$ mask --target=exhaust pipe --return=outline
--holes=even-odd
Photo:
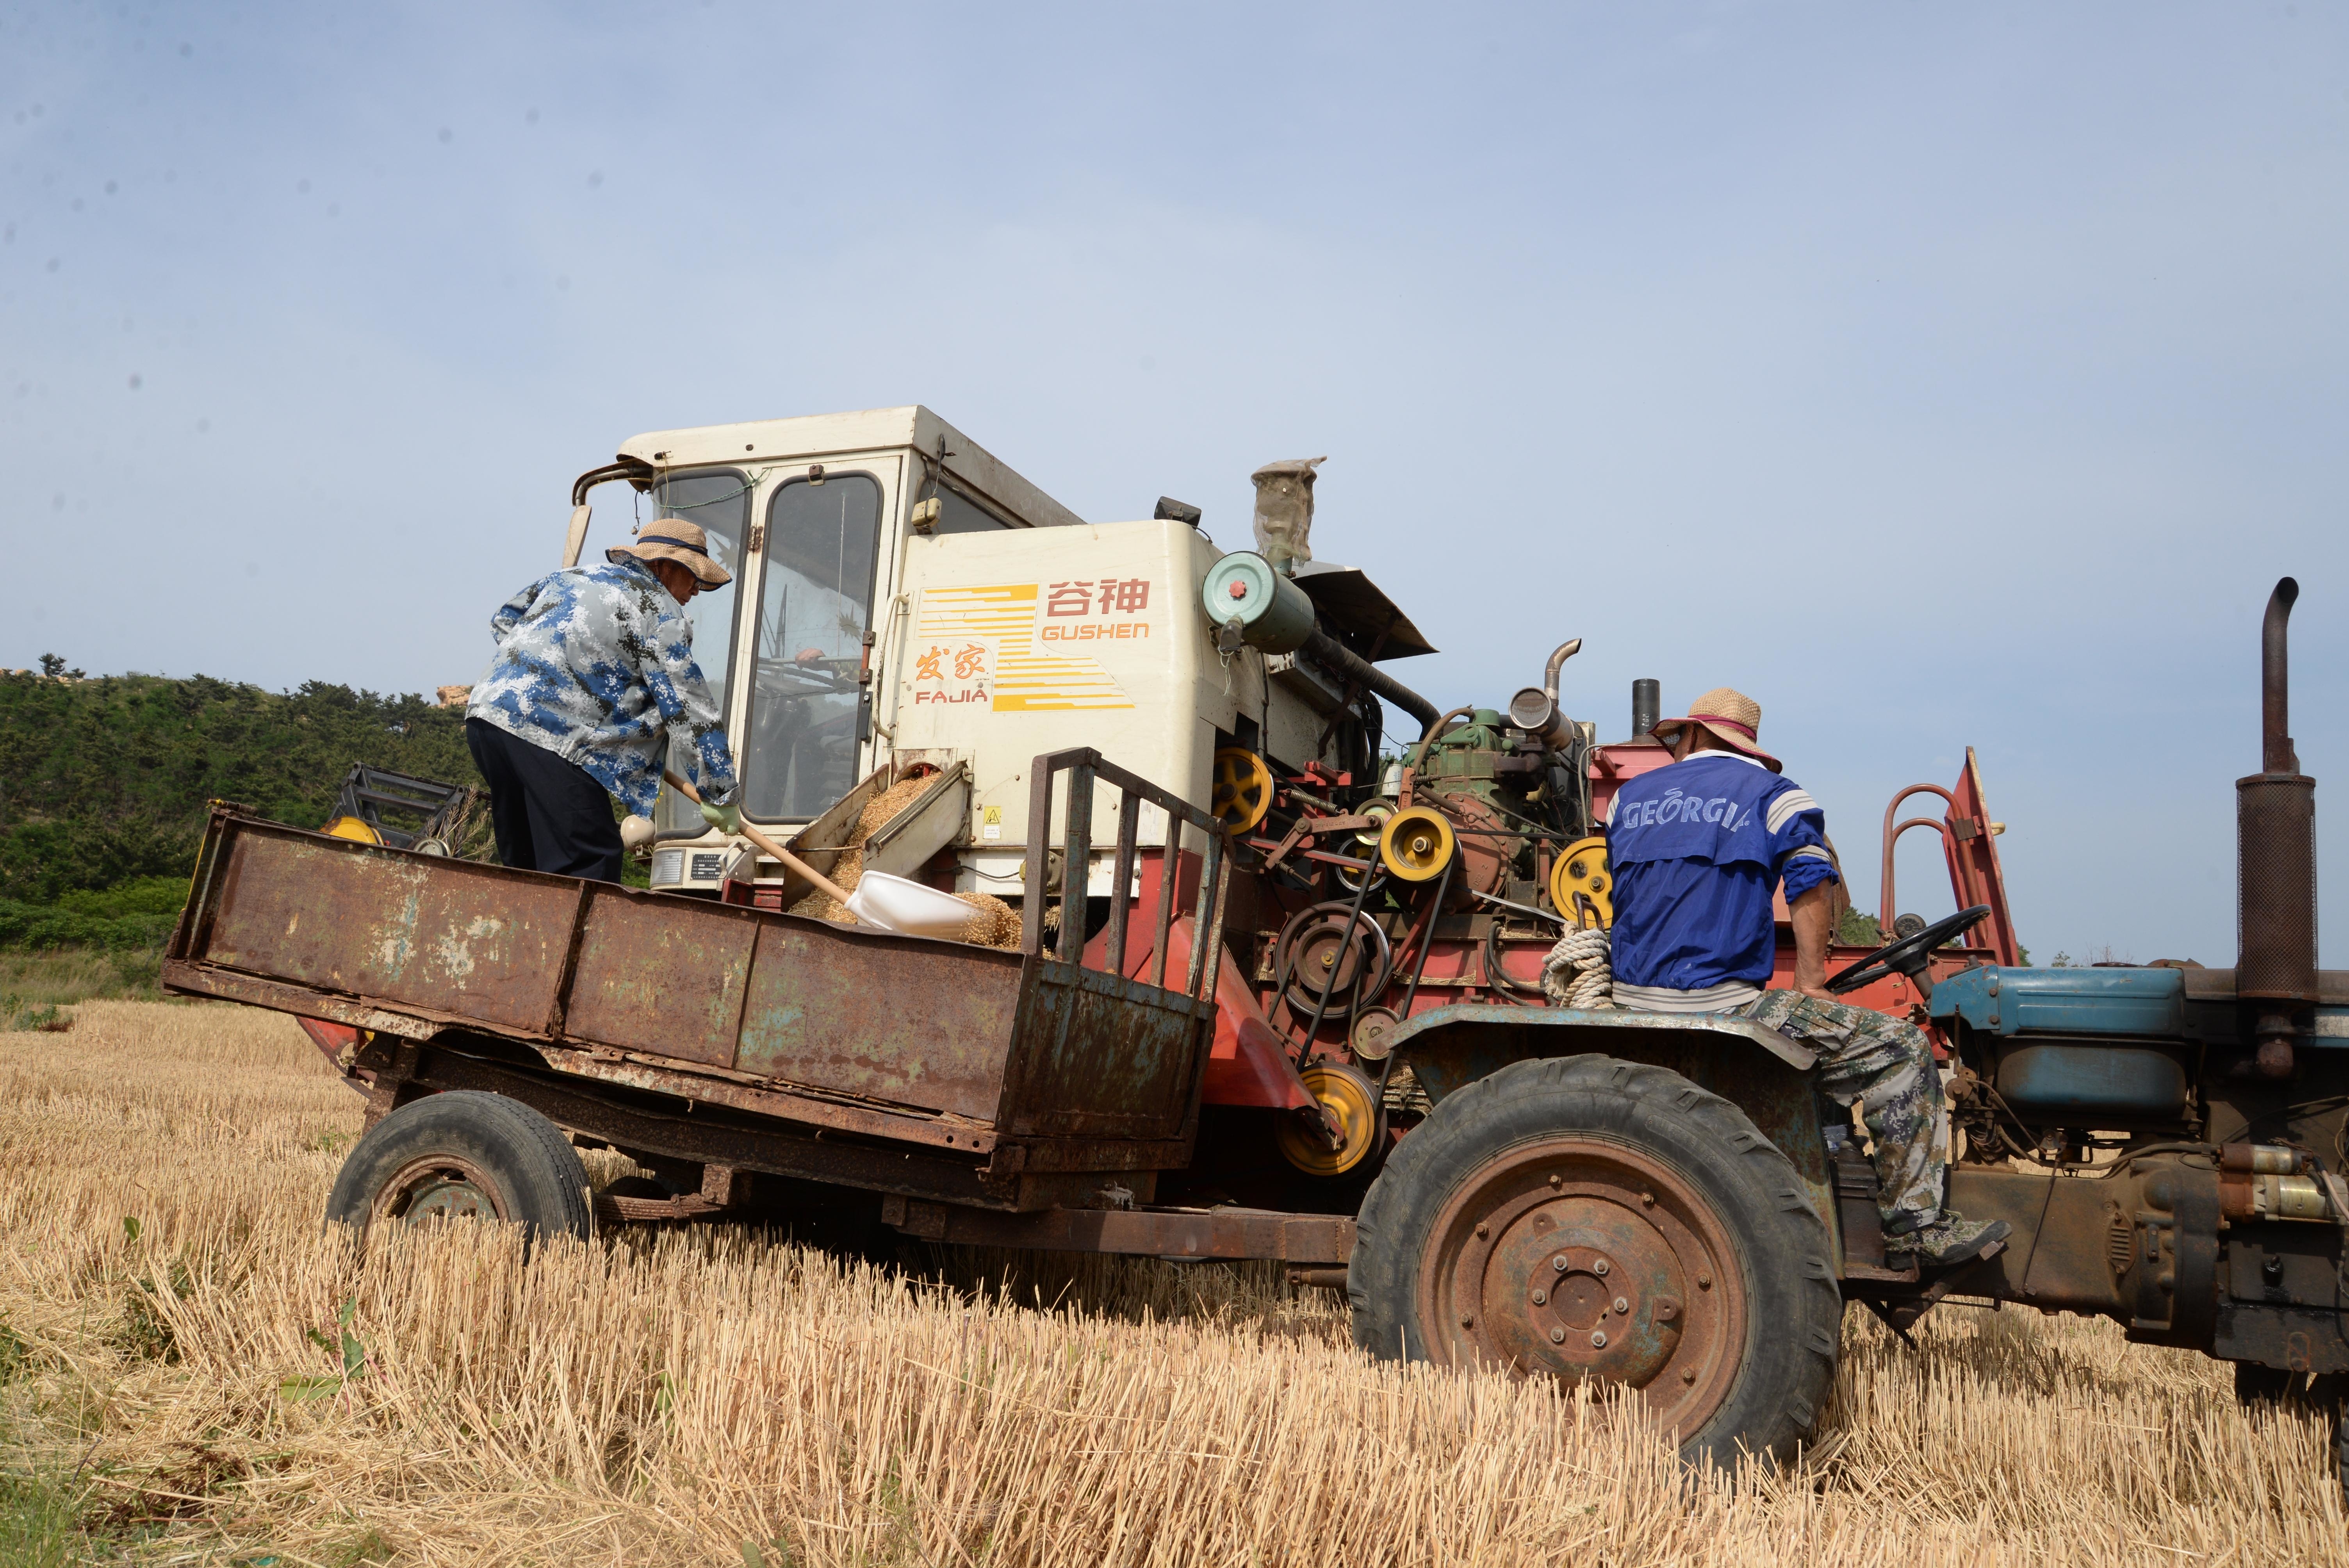
[[[1661,717],[1661,694],[1660,682],[1652,678],[1640,678],[1632,682],[1632,701],[1631,738],[1635,740],[1648,737]]]
[[[2262,772],[2239,779],[2239,951],[2235,986],[2239,1002],[2253,1006],[2257,1073],[2282,1079],[2293,1072],[2297,1016],[2317,1002],[2313,779],[2302,774],[2289,731],[2287,622],[2299,590],[2290,576],[2277,583],[2264,614],[2261,648]]]
[[[1565,746],[1573,735],[1573,723],[1561,713],[1558,703],[1560,674],[1563,665],[1578,652],[1583,641],[1577,636],[1559,645],[1546,663],[1544,686],[1522,688],[1510,698],[1506,711],[1510,725],[1536,735],[1553,749]]]
[[[1398,682],[1317,627],[1306,636],[1298,651],[1343,678],[1352,681],[1408,713],[1423,725],[1423,735],[1438,716],[1432,702]]]

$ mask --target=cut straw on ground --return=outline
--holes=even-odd
[[[1914,1354],[1852,1315],[1835,1398],[1815,1454],[1792,1469],[1692,1475],[1659,1437],[1606,1399],[1372,1361],[1353,1348],[1336,1297],[1289,1291],[1276,1270],[1014,1254],[938,1257],[924,1278],[726,1228],[632,1233],[522,1253],[511,1236],[483,1226],[400,1232],[367,1245],[319,1230],[326,1191],[359,1124],[358,1106],[287,1019],[226,1007],[90,1003],[66,1035],[0,1035],[0,1398],[11,1473],[47,1479],[94,1527],[134,1531],[133,1561],[621,1564],[1725,1563],[1886,1560],[1908,1563],[2349,1563],[2349,1539],[2319,1417],[2236,1405],[2223,1367],[2186,1353],[2129,1346],[2109,1325],[1945,1308],[1923,1324]]]

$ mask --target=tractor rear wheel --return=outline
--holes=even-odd
[[[504,1096],[475,1091],[451,1091],[424,1096],[389,1113],[363,1136],[344,1162],[328,1200],[326,1219],[365,1229],[378,1223],[418,1223],[435,1219],[483,1218],[521,1224],[532,1242],[545,1234],[590,1235],[592,1210],[585,1168],[564,1134],[538,1111]]]
[[[1677,1434],[1684,1457],[1733,1466],[1743,1451],[1786,1456],[1814,1428],[1837,1365],[1841,1309],[1826,1230],[1788,1161],[1736,1107],[1668,1069],[1598,1056],[1517,1062],[1452,1094],[1396,1148],[1361,1210],[1348,1280],[1356,1343],[1382,1357],[1504,1368],[1517,1376],[1609,1381],[1638,1389],[1651,1418]]]

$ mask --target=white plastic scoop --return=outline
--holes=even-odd
[[[863,872],[846,906],[860,923],[878,926],[899,934],[947,939],[957,939],[977,911],[953,895],[899,876],[869,870]]]

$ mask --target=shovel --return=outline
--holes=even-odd
[[[744,820],[740,825],[740,832],[758,849],[787,869],[805,878],[847,910],[853,896],[779,844],[757,827]],[[699,795],[693,786],[673,771],[664,770],[664,779],[670,788],[698,806],[701,803]]]

